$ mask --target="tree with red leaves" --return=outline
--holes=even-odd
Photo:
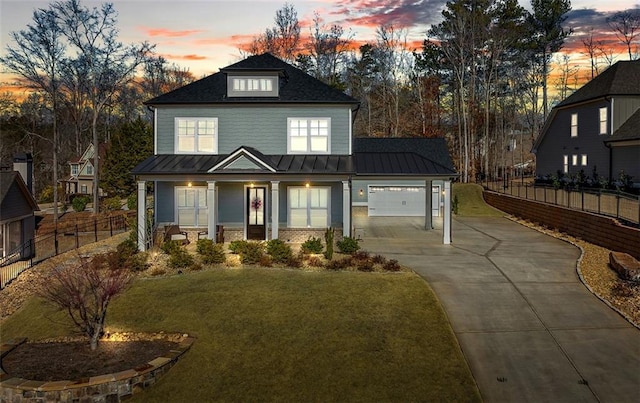
[[[124,291],[131,282],[133,278],[130,271],[124,266],[124,259],[116,252],[110,252],[105,254],[96,255],[91,259],[78,256],[78,262],[71,265],[56,267],[39,289],[38,294],[61,309],[66,311],[77,328],[90,339],[91,350],[95,350],[103,331],[108,307],[113,298]]]

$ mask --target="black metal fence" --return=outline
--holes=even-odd
[[[583,189],[577,190],[558,189],[552,186],[537,185],[533,183],[511,181],[507,182],[500,181],[498,182],[490,182],[483,184],[489,189],[501,193],[529,200],[548,203],[573,209],[614,217],[626,223],[636,226],[640,225],[640,196],[612,190],[598,189]]]
[[[50,232],[38,234],[35,238],[24,243],[0,260],[0,289],[2,289],[26,269],[46,259],[91,243],[106,239],[123,232],[128,231],[128,214],[121,214],[105,217],[96,217],[92,219],[70,224],[66,223],[55,228]]]

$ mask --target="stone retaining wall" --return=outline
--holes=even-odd
[[[157,379],[166,373],[191,346],[196,339],[191,337],[184,337],[177,348],[166,354],[136,368],[127,370],[112,374],[107,374],[75,381],[65,380],[49,382],[29,380],[13,377],[0,368],[0,401],[13,403],[72,402],[86,403],[91,402],[119,402],[156,383]],[[0,359],[18,346],[26,341],[26,339],[18,339],[2,343],[0,347]]]
[[[514,197],[485,190],[482,195],[487,203],[505,212],[563,232],[575,237],[610,250],[627,253],[640,260],[640,229],[623,225],[613,218],[573,209]]]

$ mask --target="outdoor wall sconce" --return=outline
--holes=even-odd
[[[252,181],[250,184],[251,189],[252,188],[254,188],[254,184]]]
[[[188,182],[187,186],[190,187],[192,187],[192,183],[190,182]]]
[[[309,182],[307,182],[306,184],[305,182],[305,187],[309,188],[310,186]]]
[[[359,196],[362,197],[363,197],[364,191],[363,193],[363,189],[359,189]]]

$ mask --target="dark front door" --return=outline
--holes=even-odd
[[[252,240],[265,240],[266,236],[265,201],[266,187],[253,187],[251,188],[247,188],[247,204],[246,208],[247,214],[247,239]]]

